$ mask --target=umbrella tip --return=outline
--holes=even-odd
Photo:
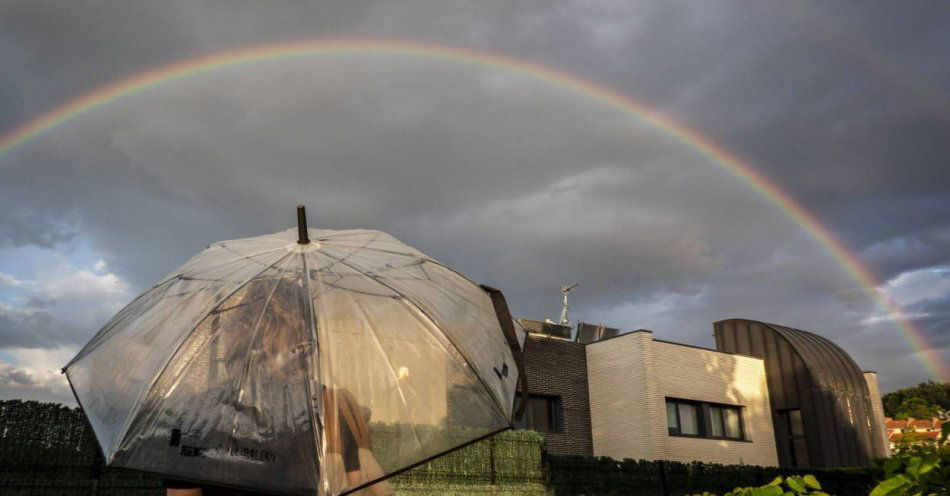
[[[305,205],[297,205],[298,233],[298,244],[309,244],[310,240],[308,236],[306,216]]]

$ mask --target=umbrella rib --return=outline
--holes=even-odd
[[[115,327],[110,325],[108,328],[104,327],[97,335],[93,337],[90,341],[64,368],[64,370],[80,359],[87,355],[100,345],[112,338],[114,334],[107,336],[103,335],[100,339],[100,333],[107,332]],[[196,289],[191,291],[172,294],[166,294],[163,299],[178,298],[183,298],[191,294],[201,291],[201,289]],[[249,304],[248,302],[224,309],[218,308],[209,315],[223,312]],[[144,294],[129,304],[126,309],[140,299]],[[119,315],[126,310],[124,308]]]
[[[364,245],[357,247],[328,243],[323,243],[329,246],[339,247],[340,248],[363,249],[385,253],[412,257],[416,257],[444,268],[449,271],[461,277],[475,285],[478,286],[478,284],[459,272],[435,259],[424,254],[412,254],[379,248],[371,247]]]
[[[135,303],[143,299],[164,284],[172,281],[175,279],[170,279],[162,283],[157,284],[137,297],[116,314],[94,337],[78,352],[76,356],[63,367],[64,371],[77,361],[85,356],[104,342],[111,338],[115,334],[109,335],[109,331],[115,330],[115,325],[108,325],[113,322],[119,323],[131,309]]]
[[[386,353],[374,331],[369,318],[369,313],[364,306],[360,303],[358,299],[347,293],[351,300],[360,311],[366,321],[369,325],[369,329],[374,343],[385,360],[387,365],[390,370],[392,377],[396,377],[396,372],[391,359]],[[414,425],[414,420],[412,415],[412,411],[409,406],[401,387],[397,380],[396,389],[399,394],[400,399],[409,415],[413,434],[419,447],[422,448],[422,442]],[[334,275],[337,275],[334,271]]]
[[[394,271],[405,274],[408,279],[432,283],[429,286],[435,290],[451,298],[455,298],[460,299],[466,303],[472,305],[476,305],[476,303],[470,300],[463,295],[454,293],[447,290],[441,286],[433,283],[431,277],[425,269],[425,265],[426,259],[418,258],[416,263],[399,266],[390,266],[385,269],[387,270],[367,272],[357,271],[361,274],[373,278],[373,274],[379,274]],[[420,278],[405,270],[406,267],[417,266],[426,276],[424,279]],[[475,284],[464,276],[436,262],[437,267],[441,267],[465,280]],[[321,252],[335,258],[325,251]],[[406,296],[396,291],[400,296],[404,297]],[[388,279],[396,280],[395,276]]]
[[[224,245],[219,243],[219,246],[239,255],[238,257],[231,258],[223,262],[207,267],[202,268],[203,271],[220,267],[234,262],[240,260],[245,259],[252,262],[259,263],[255,258],[264,255],[279,251],[286,248],[282,247],[255,253],[242,255],[238,252]],[[153,288],[172,280],[179,279],[189,273],[199,269],[193,269],[187,272],[177,273],[167,277],[163,280],[155,284]],[[207,249],[198,254],[204,253]]]
[[[470,300],[463,295],[454,293],[433,282],[429,273],[425,271],[423,262],[418,265],[421,271],[427,275],[425,279],[417,277],[404,269],[410,265],[395,267],[391,267],[385,272],[396,271],[405,275],[410,279],[420,281],[425,281],[429,282],[431,287],[441,293],[450,297],[460,299],[470,305],[476,305],[476,303]],[[484,291],[480,289],[478,290],[484,292]],[[467,279],[464,280],[471,282]]]
[[[437,328],[441,329],[434,318],[406,295],[390,285],[367,273],[337,257],[336,257],[322,250],[321,253],[331,258],[374,281],[388,288],[401,297],[406,301]],[[507,417],[504,413],[504,408],[498,403],[498,399],[484,380],[479,373],[474,373],[475,376],[486,390],[492,399],[497,412],[501,414],[502,418]],[[451,338],[448,333],[444,333],[446,337],[460,355],[470,367],[473,362],[464,354],[460,348]]]
[[[341,248],[347,248],[355,250],[362,249],[403,256],[414,259],[415,263],[398,266],[388,266],[383,270],[368,272],[359,272],[362,274],[373,278],[372,274],[378,274],[392,270],[396,270],[409,275],[411,279],[422,280],[412,275],[403,270],[407,267],[418,266],[422,272],[426,275],[426,279],[431,281],[431,277],[425,269],[425,263],[428,262],[440,267],[470,283],[476,286],[480,286],[470,279],[454,270],[425,255],[419,256],[392,251],[372,248],[363,246],[359,247],[351,247],[328,244],[326,245]],[[467,303],[475,304],[461,295],[452,295],[462,299]],[[447,292],[434,284],[433,287],[438,289],[445,294]],[[321,251],[324,253],[330,256],[326,251]]]
[[[184,334],[173,352],[169,356],[157,374],[152,377],[148,387],[137,397],[133,410],[126,421],[119,436],[115,447],[121,446],[126,437],[134,419],[139,415],[143,402],[151,392],[158,380],[164,373],[175,356],[176,356],[187,339],[207,317],[232,296],[242,289],[259,276],[294,253],[290,252],[247,279],[210,308],[195,324],[188,332]],[[114,460],[116,449],[113,449],[108,464]]]
[[[270,291],[262,307],[260,314],[256,320],[253,334],[250,340],[241,378],[238,382],[236,396],[239,404],[242,400],[242,391],[250,369],[251,354],[260,332],[260,325],[268,308],[268,306],[281,281],[277,280]],[[232,437],[237,428],[237,416],[235,416],[232,426]]]
[[[307,368],[306,374],[306,381],[308,396],[308,411],[313,437],[314,453],[317,457],[319,470],[318,475],[317,486],[321,485],[324,473],[323,463],[326,459],[320,437],[321,433],[318,423],[319,419],[315,417],[315,412],[322,412],[323,404],[323,394],[322,389],[320,395],[315,395],[311,379],[314,371],[310,370],[313,360],[308,360],[304,363]],[[309,312],[309,326],[313,342],[313,348],[312,353],[320,360],[320,348],[316,325],[316,316],[313,301],[312,290],[310,284],[310,270],[307,263],[307,257],[305,253],[300,253],[303,269],[302,276],[306,289],[306,295]],[[318,402],[318,410],[313,407],[314,399]],[[320,381],[324,380],[321,375]]]
[[[366,245],[354,246],[337,244],[330,242],[321,242],[322,244],[339,248],[348,248],[356,250],[367,250],[390,254],[400,255],[402,256],[423,258],[434,261],[429,257],[421,252],[413,253],[404,252],[393,250],[389,250],[381,248],[373,247]]]

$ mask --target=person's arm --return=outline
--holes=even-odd
[[[203,490],[199,487],[195,487],[195,484],[171,479],[164,479],[163,484],[166,489],[166,496],[203,496]]]
[[[203,494],[202,489],[198,488],[177,489],[175,488],[166,488],[166,496],[202,496]]]

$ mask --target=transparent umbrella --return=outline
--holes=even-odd
[[[152,287],[113,317],[64,369],[75,395],[88,418],[108,464],[204,483],[289,494],[384,494],[391,492],[385,478],[466,444],[512,427],[514,395],[522,375],[521,354],[525,332],[511,317],[500,291],[476,284],[415,249],[380,231],[307,229],[304,210],[298,206],[298,228],[266,236],[214,243]]]

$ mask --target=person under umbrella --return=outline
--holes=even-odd
[[[512,427],[514,395],[518,386],[525,387],[521,350],[525,333],[511,317],[500,291],[477,285],[437,261],[383,233],[369,230],[334,231],[307,229],[302,206],[298,210],[298,230],[212,244],[124,308],[63,369],[93,429],[108,465],[158,473],[172,480],[252,491],[302,495],[389,494],[385,478],[461,446]]]
[[[340,388],[332,389],[322,386],[322,403],[325,409],[325,428],[328,464],[342,465],[348,486],[355,487],[365,480],[379,478],[384,474],[373,458],[369,426],[371,413],[369,408],[361,407],[349,390]],[[266,282],[262,281],[248,286],[234,306],[235,313],[232,317],[236,331],[256,335],[261,341],[266,356],[280,356],[279,350],[292,348],[294,343],[281,342],[288,334],[279,332],[279,328],[291,325],[295,311],[294,298],[285,293],[291,285],[276,285],[273,290]],[[267,496],[260,492],[251,492],[166,478],[163,482],[167,496]],[[382,496],[394,494],[389,482],[383,481],[360,491],[367,496]],[[272,369],[281,372],[279,376],[272,376],[273,380],[291,382],[294,367],[275,367]],[[266,301],[271,306],[266,318],[257,318],[255,303]],[[239,391],[246,390],[239,384],[235,389]],[[242,381],[248,379],[246,374],[241,376]],[[220,320],[213,324],[220,327]]]

